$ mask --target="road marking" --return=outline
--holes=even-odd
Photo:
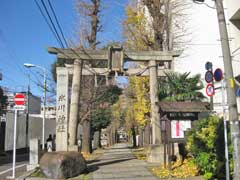
[[[10,168],[6,170],[0,172],[0,175],[2,175],[10,171],[12,171],[12,168]],[[16,166],[16,169],[19,168],[26,166],[26,164],[23,164]]]

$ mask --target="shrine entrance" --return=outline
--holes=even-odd
[[[108,76],[121,74],[127,76],[135,75],[144,76],[150,76],[150,90],[151,112],[152,144],[162,144],[161,139],[160,120],[158,114],[158,107],[156,102],[158,102],[157,91],[158,86],[157,77],[165,76],[165,72],[171,70],[172,66],[172,61],[181,54],[182,51],[126,51],[119,47],[111,47],[107,50],[95,50],[73,49],[52,48],[52,47],[48,49],[49,53],[57,55],[57,59],[63,59],[67,62],[75,62],[72,64],[57,68],[57,98],[56,139],[56,151],[77,151],[76,138],[77,133],[76,128],[78,121],[79,101],[80,93],[81,75],[94,76],[105,76],[108,83]],[[105,61],[107,66],[102,68],[92,67],[82,63],[85,61],[89,62],[98,61]],[[123,66],[125,62],[140,62],[141,64],[145,64],[143,68],[124,68]],[[71,97],[69,97],[69,83],[70,77],[72,80],[72,88]]]

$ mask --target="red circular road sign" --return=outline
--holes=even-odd
[[[14,98],[15,105],[24,105],[25,101],[25,97],[24,94],[16,94]]]
[[[215,92],[214,86],[212,84],[208,84],[206,88],[206,94],[209,96],[213,96]]]

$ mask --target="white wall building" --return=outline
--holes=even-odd
[[[188,35],[183,54],[175,60],[174,65],[174,70],[181,73],[187,72],[191,72],[192,75],[196,74],[200,74],[204,83],[205,81],[205,64],[208,60],[213,63],[213,70],[220,67],[224,72],[223,63],[223,59],[220,38],[218,22],[216,9],[214,9],[215,6],[214,1],[209,0],[205,0],[205,4],[196,4],[191,0],[185,0],[193,5],[185,12],[188,14],[187,23]],[[240,75],[240,0],[225,0],[225,12],[229,36],[229,40],[231,48],[233,69],[234,71],[234,76]],[[216,90],[216,93],[214,97],[214,104],[215,102],[214,110],[218,113],[222,113],[222,107],[218,105],[222,102],[222,94],[220,90]],[[240,111],[240,101],[237,97],[239,113]],[[218,82],[215,86],[216,88],[222,85]],[[145,16],[150,16],[147,12]],[[206,94],[205,89],[202,91]]]
[[[228,18],[230,22],[229,28],[229,32],[231,39],[231,46],[232,60],[234,75],[236,76],[240,75],[240,1],[238,0],[228,0],[226,1],[228,16]],[[240,112],[240,97],[237,97],[238,107],[238,112]]]
[[[203,4],[201,5],[195,4],[190,12],[191,16],[191,20],[189,23],[189,28],[193,30],[192,36],[192,40],[187,49],[185,50],[183,55],[176,62],[176,71],[183,72],[190,71],[192,74],[201,73],[204,82],[204,76],[206,71],[204,66],[206,61],[211,61],[213,64],[213,69],[220,68],[224,71],[223,64],[223,59],[221,46],[220,41],[219,29],[217,16],[216,9],[210,8]],[[225,0],[225,12],[229,36],[229,40],[231,48],[232,57],[232,61],[234,76],[240,75],[240,0]],[[214,108],[218,113],[222,113],[222,107],[218,105],[222,102],[222,94],[220,90],[217,90],[214,96],[214,102],[215,104]],[[208,0],[204,0],[209,6],[214,7],[214,2]],[[240,111],[240,101],[237,97],[239,113]],[[215,87],[222,86],[219,82]]]

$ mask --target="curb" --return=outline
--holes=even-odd
[[[26,172],[22,175],[16,178],[16,180],[26,180],[26,178],[32,174],[35,170],[34,168],[33,170],[31,170]]]

